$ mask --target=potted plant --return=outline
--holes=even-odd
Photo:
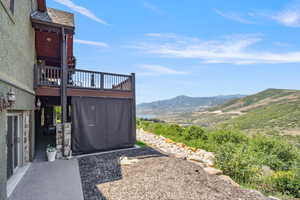
[[[54,145],[49,144],[47,147],[46,151],[47,155],[48,161],[52,162],[55,161],[57,151]]]

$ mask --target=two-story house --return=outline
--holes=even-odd
[[[75,32],[74,14],[47,7],[46,0],[0,0],[0,200],[6,199],[13,189],[30,162],[36,158],[38,154],[45,155],[45,149],[48,144],[55,145],[58,152],[57,157],[68,157],[75,154],[86,153],[133,146],[135,142],[135,74],[126,75],[91,71],[76,68],[76,60],[73,54],[73,39]]]

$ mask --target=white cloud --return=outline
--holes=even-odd
[[[300,0],[297,0],[292,3],[287,5],[286,7],[281,10],[277,11],[251,11],[243,15],[236,12],[224,12],[216,9],[215,12],[219,15],[228,19],[242,23],[246,24],[250,24],[257,23],[263,21],[260,19],[265,19],[272,20],[282,25],[289,27],[300,27]]]
[[[300,9],[297,9],[293,10],[286,10],[282,11],[268,17],[274,20],[283,25],[291,27],[300,27]]]
[[[232,12],[226,12],[226,13],[216,9],[215,12],[219,15],[225,18],[235,21],[245,24],[253,24],[254,22],[249,20],[244,17],[243,17],[239,14]]]
[[[70,0],[53,0],[56,2],[66,6],[72,10],[81,14],[99,23],[106,25],[108,25],[109,24],[105,21],[96,16],[95,14],[86,8],[78,5],[74,3]]]
[[[101,42],[91,41],[76,39],[74,41],[75,43],[89,45],[101,47],[108,47],[108,44]]]
[[[178,75],[187,74],[187,72],[182,71],[178,71],[164,66],[158,65],[145,64],[140,67],[145,71],[139,73],[139,75]]]
[[[182,37],[178,36],[172,39],[168,38],[164,39],[164,35],[163,33],[159,39],[141,43],[130,46],[130,48],[133,48],[141,50],[146,53],[159,55],[163,57],[176,58],[198,59],[205,63],[220,63],[237,64],[241,65],[246,64],[268,64],[291,63],[300,63],[300,51],[280,52],[282,53],[264,50],[255,50],[253,46],[263,40],[261,35],[238,35],[227,37],[217,40],[210,40],[204,41],[197,38]],[[156,35],[158,38],[159,34]]]
[[[294,3],[289,4],[284,8],[282,10],[276,11],[253,12],[249,12],[248,15],[249,17],[256,18],[262,18],[275,21],[276,22],[282,25],[289,27],[300,27],[300,2],[299,0],[297,1],[292,2]]]
[[[145,8],[150,10],[156,13],[161,14],[163,13],[161,9],[160,9],[156,6],[146,1],[145,2],[144,0],[143,5]]]

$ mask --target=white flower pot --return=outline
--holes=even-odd
[[[54,152],[47,152],[47,157],[49,162],[51,162],[55,161],[56,155],[56,151],[52,151]]]

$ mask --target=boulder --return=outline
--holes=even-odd
[[[279,198],[271,196],[270,197],[269,195],[268,200],[281,200]]]
[[[186,158],[189,160],[191,160],[197,162],[202,162],[200,163],[204,162],[202,157],[197,155],[190,155]]]
[[[167,143],[169,143],[173,144],[174,142],[170,139],[169,138],[165,139],[166,144]]]
[[[119,160],[121,166],[122,165],[130,165],[138,162],[140,160],[136,159],[129,159],[128,157],[122,156],[121,156]]]
[[[177,147],[178,146],[182,148],[185,148],[187,146],[185,144],[181,143],[177,143]]]
[[[215,168],[209,167],[205,167],[204,170],[206,172],[209,174],[214,175],[221,175],[223,172],[220,170]]]

